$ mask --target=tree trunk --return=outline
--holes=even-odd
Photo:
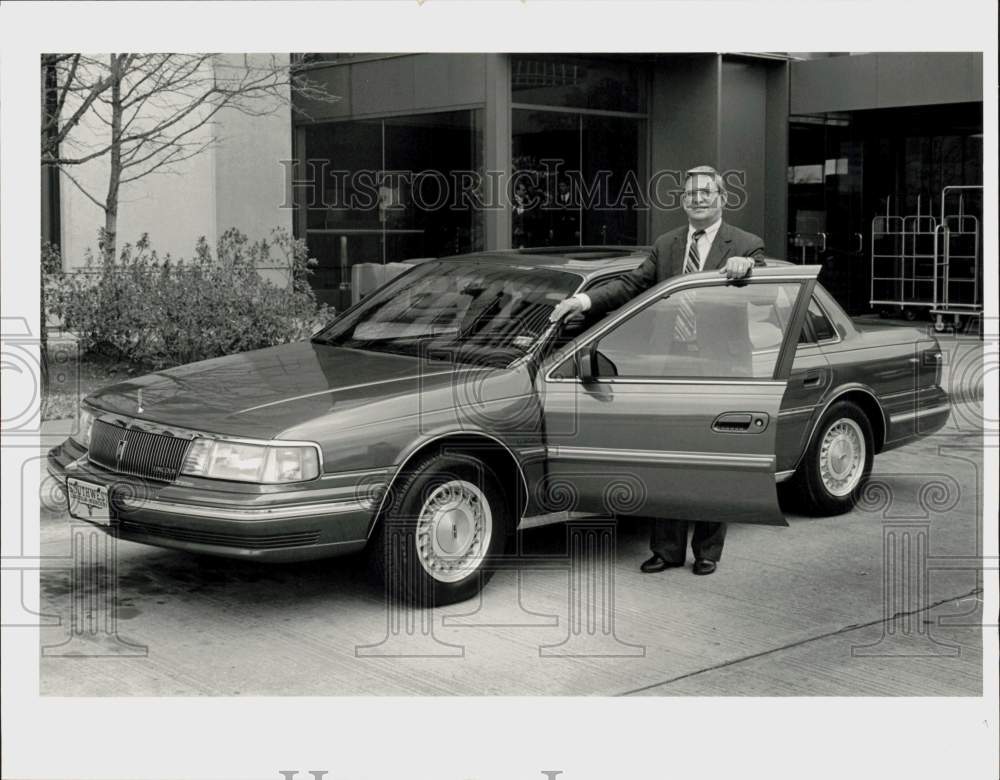
[[[41,373],[40,379],[41,389],[41,403],[43,407],[48,394],[49,384],[49,368],[47,330],[47,302],[46,298],[47,276],[47,269],[44,262],[41,264],[40,295],[40,323],[39,340],[40,356],[39,354]]]
[[[104,206],[105,222],[103,237],[103,256],[112,261],[116,258],[117,231],[117,223],[120,181],[122,172],[121,161],[121,138],[122,110],[121,97],[122,65],[127,55],[112,54],[110,60],[111,80],[111,135],[109,184]]]

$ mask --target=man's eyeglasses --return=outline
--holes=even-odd
[[[711,189],[698,189],[696,190],[686,191],[682,194],[685,201],[692,201],[696,199],[703,200],[710,200],[719,194],[718,191]]]

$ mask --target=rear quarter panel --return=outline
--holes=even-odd
[[[882,449],[890,448],[919,435],[926,435],[941,427],[934,419],[923,429],[919,421],[929,419],[919,414],[948,404],[947,394],[940,388],[940,350],[936,340],[917,329],[886,326],[858,332],[838,344],[824,347],[823,351],[833,372],[833,380],[827,401],[835,399],[846,387],[866,388],[875,396],[881,406],[884,418],[885,432]]]

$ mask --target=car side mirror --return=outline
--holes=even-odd
[[[588,346],[583,349],[577,351],[575,356],[576,364],[576,372],[581,381],[585,382],[590,382],[595,380],[597,375],[596,368],[596,359],[597,347],[596,342],[591,342]]]

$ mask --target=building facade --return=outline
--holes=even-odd
[[[878,274],[880,216],[907,217],[940,211],[943,188],[982,185],[982,56],[976,53],[760,54],[312,54],[291,55],[305,73],[340,100],[315,103],[292,95],[292,108],[262,120],[234,117],[206,170],[192,170],[193,204],[209,199],[189,215],[173,204],[181,193],[150,182],[142,194],[143,220],[170,213],[169,223],[143,229],[171,232],[170,242],[192,244],[197,235],[233,226],[250,231],[288,223],[319,261],[312,281],[319,298],[341,309],[352,301],[352,266],[489,249],[597,244],[644,245],[685,220],[679,199],[684,169],[707,163],[722,171],[731,192],[725,219],[762,237],[769,255],[824,264],[823,279],[852,315],[871,311],[873,273]],[[51,227],[67,247],[81,245],[80,199],[63,183],[54,201],[62,204]],[[981,220],[981,194],[966,188],[954,207]]]

